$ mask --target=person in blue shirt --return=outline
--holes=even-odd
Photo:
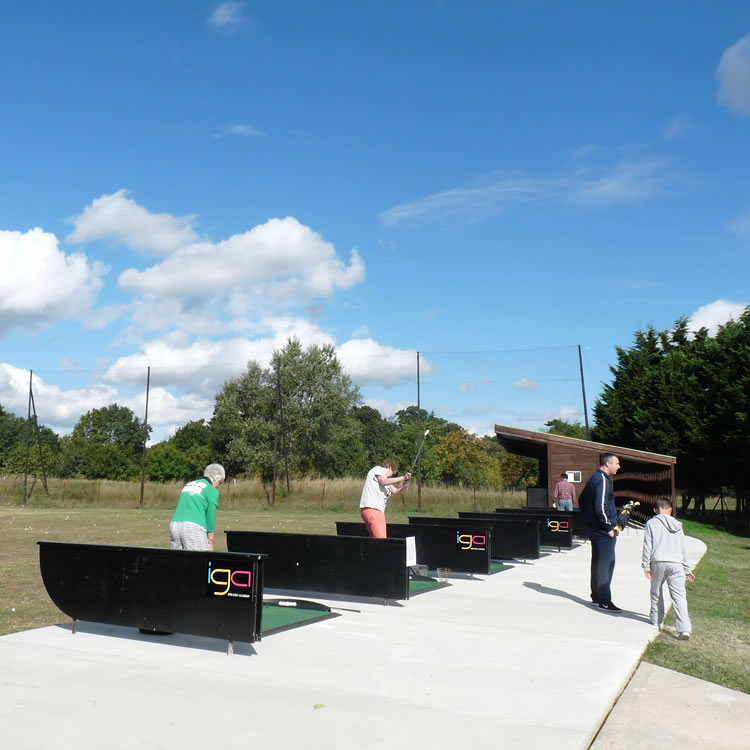
[[[611,478],[616,474],[620,467],[619,457],[611,453],[601,454],[599,468],[589,479],[579,499],[579,503],[582,507],[587,526],[592,549],[590,581],[592,604],[601,610],[617,614],[622,611],[612,602],[611,585],[615,564],[615,552],[618,518]]]

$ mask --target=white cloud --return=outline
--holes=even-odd
[[[298,338],[303,346],[334,344],[332,338],[304,318],[278,317],[265,320],[256,327],[257,338],[236,337],[217,340],[203,339],[193,340],[183,331],[176,331],[146,344],[141,352],[118,359],[106,372],[103,378],[105,382],[121,384],[141,384],[150,365],[152,382],[163,386],[169,384],[206,397],[213,397],[227,379],[243,373],[249,361],[256,361],[265,368],[269,365],[273,352],[282,348],[291,336]]]
[[[527,378],[523,377],[514,381],[512,385],[513,389],[528,391],[537,391],[541,389],[541,384],[537,381],[530,380]]]
[[[265,319],[254,326],[247,337],[234,337],[217,340],[205,338],[194,340],[184,331],[175,331],[145,344],[140,352],[118,359],[105,373],[103,379],[106,383],[141,385],[150,365],[152,383],[162,386],[174,385],[183,390],[209,397],[217,392],[227,378],[241,374],[252,359],[265,368],[269,365],[273,352],[284,347],[290,337],[297,337],[304,348],[311,346],[335,345],[333,338],[308,319],[291,316],[279,316]],[[371,339],[353,339],[338,347],[337,355],[344,369],[356,385],[377,384],[388,387],[416,378],[416,356],[414,352],[381,345]],[[426,375],[431,372],[430,362],[421,358],[421,372]]]
[[[109,270],[103,264],[96,262],[90,263],[83,253],[66,254],[60,250],[55,235],[36,228],[23,233],[16,231],[0,231],[0,333],[12,328],[25,328],[63,319],[85,317],[93,302],[96,293],[101,287],[101,277]]]
[[[375,398],[365,399],[364,404],[373,408],[380,412],[381,416],[385,419],[388,419],[394,416],[399,411],[415,405],[413,401],[407,401],[391,402],[384,399]]]
[[[465,213],[484,214],[493,212],[507,206],[522,203],[548,202],[571,203],[591,206],[637,202],[658,192],[660,181],[659,173],[666,163],[656,160],[624,160],[603,171],[579,167],[569,174],[556,178],[536,178],[523,175],[495,175],[476,183],[433,194],[417,200],[390,208],[380,214],[381,223],[389,227],[408,220],[432,221],[445,216]]]
[[[244,124],[229,124],[219,129],[215,135],[216,138],[220,138],[228,136],[253,137],[265,136],[265,133],[251,126]]]
[[[356,339],[357,338],[366,338],[370,337],[370,332],[368,327],[365,323],[352,332],[351,336]]]
[[[144,270],[128,269],[120,275],[119,282],[121,288],[160,298],[171,297],[196,302],[233,289],[235,305],[265,304],[298,305],[319,297],[329,297],[337,290],[350,288],[365,279],[365,263],[355,249],[351,251],[348,265],[336,255],[335,248],[318,234],[292,217],[273,219],[246,232],[217,243],[201,242],[179,248],[162,262]]]
[[[688,326],[691,331],[697,331],[702,328],[706,328],[711,336],[715,335],[719,326],[725,324],[731,319],[737,320],[745,310],[746,305],[725,300],[720,299],[699,308],[691,315],[688,321]]]
[[[676,140],[687,134],[695,128],[691,120],[687,115],[681,114],[670,119],[664,126],[662,133],[663,137],[668,140]]]
[[[402,350],[379,344],[370,338],[349,340],[338,348],[338,356],[343,366],[354,382],[359,385],[377,384],[391,386],[410,380],[416,381],[416,351]],[[431,363],[425,358],[420,356],[420,377],[428,376],[432,371]]]
[[[170,214],[154,214],[131,199],[124,188],[113,194],[105,195],[95,199],[80,215],[67,220],[76,226],[65,240],[74,243],[82,243],[94,240],[107,239],[121,244],[132,249],[149,251],[158,254],[167,254],[181,247],[195,243],[199,239],[193,228],[195,216],[177,217]]]
[[[724,51],[715,76],[719,83],[719,88],[717,96],[718,102],[729,110],[741,115],[750,116],[750,35],[746,35],[733,45]]]
[[[40,422],[60,431],[69,431],[78,421],[81,415],[94,408],[100,408],[118,400],[119,393],[110,386],[98,384],[82,389],[72,389],[66,391],[55,385],[49,385],[36,374],[33,379],[33,388],[36,411]],[[29,384],[29,372],[4,363],[0,367],[0,403],[15,413],[25,415],[27,411]]]
[[[246,19],[243,9],[243,3],[230,0],[219,4],[212,12],[208,20],[208,24],[216,30],[227,31],[233,31],[245,23]]]

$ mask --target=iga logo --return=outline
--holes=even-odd
[[[562,521],[552,520],[548,519],[547,524],[548,528],[553,532],[563,532],[568,531],[569,527],[569,521]]]
[[[469,550],[481,551],[486,549],[486,535],[465,533],[463,535],[460,531],[456,531],[457,549],[464,551]]]
[[[251,598],[250,592],[252,579],[252,572],[248,570],[233,570],[229,568],[212,568],[212,561],[208,561],[208,568],[206,590],[206,596],[225,596],[243,598]]]

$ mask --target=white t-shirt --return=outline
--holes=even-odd
[[[391,486],[385,486],[381,485],[377,478],[379,475],[387,477],[389,470],[381,466],[374,466],[368,473],[362,491],[360,503],[360,508],[373,508],[384,512],[389,498],[392,492]]]

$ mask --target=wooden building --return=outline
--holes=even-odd
[[[588,479],[599,468],[599,461],[601,453],[613,453],[619,457],[621,468],[614,478],[614,490],[618,507],[630,501],[639,501],[642,507],[633,511],[633,518],[643,521],[651,519],[653,505],[657,497],[668,497],[672,500],[673,512],[676,516],[675,457],[556,435],[500,425],[495,425],[495,432],[498,439],[509,453],[537,459],[539,463],[539,488],[529,488],[529,504],[552,506],[554,486],[564,471],[576,489],[576,500],[574,504],[578,508],[578,498]]]

